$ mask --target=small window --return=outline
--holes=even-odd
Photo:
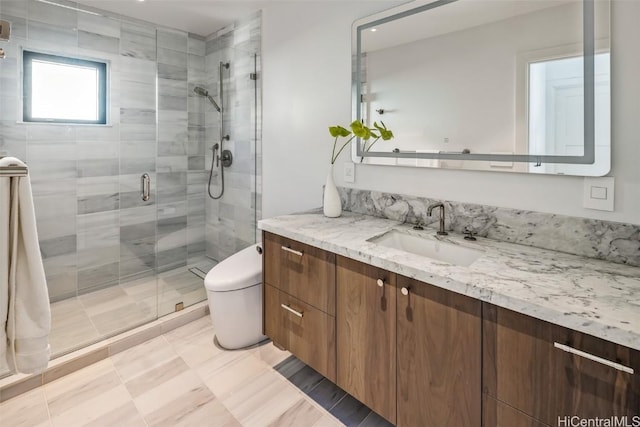
[[[106,98],[106,63],[53,55],[23,51],[23,71],[24,75],[23,90],[23,121],[28,122],[42,122],[92,124],[106,124],[107,103]]]

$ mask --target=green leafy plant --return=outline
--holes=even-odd
[[[392,131],[388,129],[381,120],[381,126],[374,122],[374,126],[378,132],[377,134],[373,133],[373,137],[375,138],[371,143],[367,145],[368,141],[366,139],[364,142],[363,152],[369,152],[373,145],[381,139],[385,141],[392,139],[394,136]],[[362,157],[361,160],[362,162]]]
[[[357,137],[363,140],[364,144],[363,149],[367,153],[375,143],[381,139],[386,141],[394,137],[391,130],[387,129],[382,121],[380,126],[374,121],[374,130],[368,127],[358,120],[354,120],[350,125],[351,131],[339,125],[329,127],[330,134],[335,138],[333,148],[331,159],[331,164],[334,164],[341,153],[352,140]],[[336,153],[339,138],[345,138],[349,137],[342,145]]]

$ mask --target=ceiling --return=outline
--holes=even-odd
[[[214,0],[147,0],[143,1],[133,0],[79,0],[78,3],[100,9],[169,27],[197,34],[203,36],[207,36],[256,11],[261,9],[266,5],[277,0],[230,0],[226,1]]]
[[[571,3],[577,3],[577,0],[481,0],[460,0],[453,3],[416,13],[375,26],[376,31],[364,31],[362,38],[362,52],[368,52],[388,48],[466,29],[535,12],[543,9],[562,6]],[[371,21],[371,19],[366,17],[356,22],[358,26]]]

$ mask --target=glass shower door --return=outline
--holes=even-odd
[[[189,270],[205,259],[205,184],[207,176],[204,169],[205,159],[204,126],[205,106],[193,91],[194,87],[202,85],[205,75],[205,41],[197,36],[175,30],[157,29],[157,80],[158,102],[156,178],[157,237],[158,305],[159,317],[174,312],[206,299],[202,278]]]

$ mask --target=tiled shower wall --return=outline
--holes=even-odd
[[[51,299],[57,300],[137,277],[180,266],[202,259],[205,253],[204,234],[204,116],[201,104],[190,102],[191,82],[204,80],[205,42],[197,37],[118,17],[96,16],[31,0],[0,1],[0,17],[12,23],[11,41],[2,45],[7,57],[0,61],[0,155],[16,156],[27,161],[33,186],[38,230]],[[20,48],[67,55],[108,60],[110,70],[110,117],[108,126],[81,126],[20,123]],[[140,197],[140,177],[145,171],[152,176],[152,198],[144,203]]]
[[[192,87],[202,85],[205,78],[205,41],[178,31],[158,30],[158,143],[157,176],[158,228],[157,263],[160,272],[195,263],[203,259],[205,254],[204,153],[204,100],[195,96]]]
[[[224,122],[224,133],[229,135],[230,140],[224,142],[224,148],[233,151],[233,165],[224,171],[224,195],[218,201],[207,197],[206,214],[206,228],[207,256],[219,261],[252,244],[258,239],[256,219],[261,217],[261,84],[260,74],[261,14],[257,14],[222,30],[206,40],[206,87],[216,100],[220,99],[219,88],[219,62],[229,62],[230,68],[223,70],[224,102],[225,109]],[[208,104],[205,116],[206,136],[206,170],[210,171],[212,155],[211,146],[220,140],[219,114]],[[211,189],[214,196],[221,192],[221,175],[215,164]],[[256,73],[256,81],[251,78],[251,73]]]

